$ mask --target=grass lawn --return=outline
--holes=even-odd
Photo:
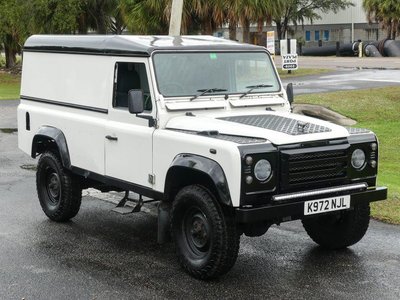
[[[278,71],[279,75],[282,79],[286,79],[294,77],[304,76],[315,75],[331,72],[334,71],[331,69],[321,69],[305,68],[301,68],[297,70],[293,70],[291,74],[288,74],[288,71],[285,71],[280,68],[278,68]]]
[[[0,73],[0,100],[4,100],[19,99],[20,91],[20,83],[21,77],[18,75],[13,75],[5,73]]]
[[[373,203],[371,207],[372,215],[376,219],[396,224],[400,224],[400,119],[400,86],[373,89],[315,94],[298,96],[295,100],[296,103],[306,103],[323,105],[332,109],[357,121],[358,123],[355,127],[367,128],[373,131],[377,134],[380,144],[379,155],[379,167],[378,184],[389,187],[389,196],[387,201]]]

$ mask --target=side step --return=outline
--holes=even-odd
[[[142,195],[139,195],[139,199],[134,199],[129,197],[129,191],[125,191],[125,195],[117,205],[112,211],[124,215],[133,213],[140,212],[143,205],[143,204],[158,201],[158,200],[151,199],[147,200],[143,200],[143,199]],[[131,203],[135,205],[126,205]]]

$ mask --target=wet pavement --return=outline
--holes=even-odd
[[[323,251],[308,238],[299,221],[272,227],[267,234],[259,238],[242,237],[239,258],[231,272],[216,281],[204,282],[193,279],[181,270],[176,261],[172,244],[160,245],[156,243],[156,221],[154,204],[147,206],[145,212],[124,216],[111,212],[114,204],[103,199],[117,200],[116,195],[99,194],[93,190],[85,191],[81,211],[71,222],[60,224],[49,221],[42,212],[36,195],[34,166],[37,162],[17,149],[17,132],[6,133],[0,132],[0,299],[147,299],[151,298],[174,299],[250,299],[259,298],[282,299],[400,299],[400,227],[373,221],[364,239],[356,245],[344,251]]]
[[[361,58],[357,57],[344,57],[326,56],[322,57],[314,56],[300,56],[298,59],[298,63],[300,68],[316,68],[337,69],[346,68],[369,69],[396,69],[400,70],[400,57],[379,57],[381,58],[365,57]],[[280,56],[276,56],[274,60],[277,66],[281,67],[282,60]]]
[[[17,106],[19,102],[19,100],[0,100],[0,129],[11,128],[17,128],[17,120],[16,116],[17,110]]]
[[[400,70],[357,69],[339,69],[328,73],[319,75],[295,77],[283,79],[282,81],[285,86],[290,82],[293,83],[295,95],[314,93],[328,92],[374,88],[389,86],[400,86]]]

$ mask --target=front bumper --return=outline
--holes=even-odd
[[[297,199],[297,201],[292,203],[278,204],[271,204],[271,205],[254,208],[236,208],[236,219],[238,223],[251,223],[263,221],[275,221],[280,222],[304,218],[304,202],[309,199]],[[359,204],[385,200],[387,197],[387,187],[378,187],[376,188],[370,189],[360,192],[350,194],[350,205],[353,207]]]

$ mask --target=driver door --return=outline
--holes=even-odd
[[[138,186],[152,188],[153,184],[149,177],[153,172],[152,152],[153,146],[153,133],[155,128],[149,126],[149,121],[128,112],[128,91],[132,89],[141,89],[144,93],[144,106],[145,110],[142,114],[156,117],[156,111],[154,103],[154,96],[152,90],[152,83],[147,79],[151,78],[147,59],[143,58],[127,59],[122,60],[115,58],[114,87],[113,97],[110,101],[108,119],[106,127],[105,140],[105,172],[106,176]]]

